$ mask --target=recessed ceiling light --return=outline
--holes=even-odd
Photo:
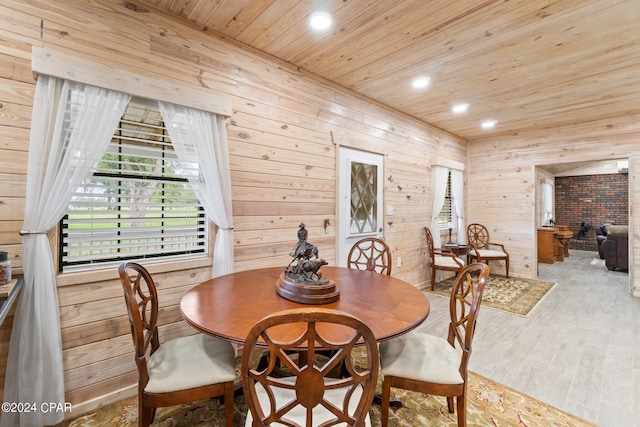
[[[469,104],[467,103],[456,103],[458,104],[454,104],[451,111],[458,114],[466,112],[469,106]]]
[[[418,77],[412,82],[412,86],[417,89],[420,89],[425,88],[430,85],[430,78],[428,77]]]
[[[489,129],[494,128],[497,123],[497,120],[486,120],[482,122],[482,128],[485,129]]]
[[[331,17],[329,13],[324,11],[316,11],[310,15],[309,21],[310,25],[313,29],[320,30],[324,30],[330,27],[332,23]]]

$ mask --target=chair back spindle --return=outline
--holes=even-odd
[[[391,252],[388,246],[383,240],[376,238],[365,238],[356,242],[352,247],[348,255],[347,267],[355,269],[373,271],[383,274],[391,275],[392,264],[391,257]]]

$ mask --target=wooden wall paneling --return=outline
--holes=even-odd
[[[306,141],[298,136],[292,136],[289,130],[289,125],[278,123],[274,133],[259,131],[255,131],[245,128],[229,127],[228,139],[234,142],[230,146],[230,153],[244,154],[248,157],[279,160],[281,156],[283,161],[287,161],[296,164],[301,164],[330,162],[335,156],[335,152],[330,143],[330,138],[328,134],[322,134],[318,133],[317,138],[318,143],[309,140],[308,135]],[[250,120],[258,120],[251,117]],[[234,119],[234,124],[238,123]]]
[[[117,298],[100,300],[89,300],[83,303],[78,303],[71,305],[60,305],[60,319],[62,328],[81,325],[85,323],[108,319],[122,315],[126,315],[126,308],[123,302],[123,295]],[[178,303],[180,299],[192,286],[192,285],[163,289],[158,288],[158,294],[162,307],[166,309]]]
[[[259,159],[247,157],[236,156],[230,153],[229,158],[232,171],[240,171],[249,172],[262,171],[266,176],[275,175],[286,176],[287,172],[290,173],[290,177],[294,180],[299,177],[305,178],[324,179],[335,179],[335,171],[327,167],[324,163],[321,165],[305,164],[289,165],[276,162],[265,159]]]
[[[167,55],[167,51],[171,51],[178,56],[180,51],[190,51],[183,46],[172,43],[168,47],[164,36],[156,36],[153,32],[151,35],[151,52],[152,57],[148,59],[151,63],[150,69],[162,69],[162,73],[158,73],[158,77],[169,78],[194,87],[195,80],[201,88],[205,88],[219,94],[229,95],[230,94],[235,95],[237,92],[237,81],[227,77],[221,73],[199,67],[193,62],[181,61],[179,57],[171,58]],[[155,33],[161,33],[167,28],[161,24],[155,31]],[[202,63],[209,61],[208,57],[202,57],[197,59]],[[230,68],[229,72],[234,72]]]
[[[284,267],[289,263],[291,259],[287,252],[286,256],[282,255],[278,257],[263,258],[259,258],[248,260],[241,260],[235,263],[235,271],[243,271],[255,269],[272,267],[277,266],[282,266],[284,271]],[[323,257],[326,255],[322,255]]]
[[[385,165],[385,184],[391,187],[395,187],[399,190],[414,191],[423,191],[425,186],[431,186],[431,168],[427,166],[408,162],[398,161],[392,158],[387,157],[387,161]],[[421,186],[422,188],[418,190]]]
[[[301,144],[300,140],[296,141],[286,138],[280,138],[276,137],[262,139],[262,143],[272,140],[276,141],[276,145],[269,146],[261,146],[255,143],[235,140],[229,144],[229,154],[235,156],[256,160],[260,160],[277,164],[283,164],[280,175],[287,175],[287,168],[297,167],[301,166],[307,171],[315,167],[321,169],[318,178],[328,179],[335,178],[334,158],[327,155],[333,151],[327,146],[321,148],[322,155],[314,153],[313,149],[317,144],[308,144],[312,147],[307,151],[299,148]],[[309,176],[309,172],[305,172],[303,176]]]
[[[59,8],[39,7],[28,7],[18,6],[34,15],[43,22],[42,38],[63,53],[69,53],[110,66],[117,64],[115,68],[134,72],[154,78],[170,75],[173,80],[184,82],[186,86],[201,88],[204,87],[198,79],[199,72],[197,67],[182,64],[171,73],[176,61],[158,62],[155,54],[149,51],[149,34],[139,24],[137,16],[145,11],[133,11],[121,3],[101,2],[99,11],[95,8],[99,5],[68,1]],[[70,6],[80,14],[86,6],[88,15],[94,20],[78,20],[74,26],[64,21],[65,29],[53,28],[64,19],[59,18]],[[89,40],[83,40],[84,35],[95,34],[102,31],[107,32],[114,31],[104,37],[89,36]],[[115,45],[123,46],[123,50],[116,52],[111,48]],[[78,22],[89,22],[86,28],[79,27]],[[167,29],[153,27],[154,31],[161,33]],[[133,36],[130,32],[131,27],[139,31]],[[106,27],[100,27],[99,22],[107,22]],[[193,81],[199,82],[194,86]],[[70,27],[76,31],[69,31]],[[49,32],[49,23],[52,28]],[[44,18],[49,17],[50,21]],[[130,46],[128,50],[125,46]]]
[[[3,102],[0,111],[0,126],[7,125],[26,128],[30,127],[31,113],[31,107],[10,102]]]
[[[640,298],[640,217],[634,214],[640,211],[640,181],[640,153],[634,152],[629,155],[629,226],[630,245],[629,250],[629,261],[630,291],[633,296]]]
[[[311,241],[318,246],[321,256],[334,264],[336,255],[336,144],[340,144],[385,154],[385,174],[393,178],[384,184],[389,202],[394,203],[396,229],[388,228],[386,235],[397,256],[403,256],[403,266],[393,272],[417,285],[425,278],[421,253],[425,212],[431,212],[429,158],[439,154],[464,163],[467,149],[464,141],[402,115],[298,69],[203,32],[190,23],[180,22],[154,10],[129,9],[119,2],[101,0],[89,3],[73,0],[52,4],[38,0],[28,4],[10,0],[0,5],[0,16],[10,17],[11,26],[0,30],[0,77],[11,82],[11,114],[5,114],[0,131],[12,136],[0,142],[1,158],[13,157],[2,172],[9,180],[18,174],[24,178],[33,87],[30,75],[31,44],[119,69],[182,85],[231,100],[233,112],[227,123],[231,162],[236,270],[288,264],[299,222],[307,223]],[[65,274],[59,276],[59,299],[63,341],[67,398],[80,408],[92,408],[130,390],[135,380],[132,355],[125,355],[129,334],[121,288],[116,278],[98,271],[85,273],[83,279]],[[162,325],[174,335],[194,332],[181,321],[177,305],[183,292],[210,274],[210,268],[194,268],[191,272],[179,271],[153,275],[161,284]],[[13,184],[0,191],[13,194],[21,199],[25,198],[20,184]],[[391,194],[398,184],[413,196]],[[23,214],[19,209],[12,227],[21,222]],[[0,245],[15,244],[7,237]],[[324,219],[329,219],[331,225],[324,230]]]
[[[286,265],[291,259],[289,255],[292,247],[289,241],[280,241],[276,242],[270,241],[259,244],[243,245],[241,239],[234,239],[234,253],[236,266],[241,262],[248,262],[261,259],[272,260],[275,264],[269,266],[280,265]],[[279,234],[280,236],[286,232],[290,232],[290,230],[282,230]]]
[[[103,319],[92,321],[93,317],[85,316],[83,321],[74,326],[63,327],[63,339],[66,385],[68,392],[80,388],[85,389],[86,373],[88,371],[92,381],[98,384],[120,384],[118,377],[123,376],[128,377],[126,365],[135,368],[133,361],[133,349],[123,296],[107,300],[103,304],[111,315]],[[162,274],[154,274],[154,280],[159,280],[159,298],[161,302],[159,321],[162,341],[187,334],[192,334],[197,332],[184,322],[179,312],[178,304],[181,297],[191,285],[170,286],[175,283],[162,279],[169,279]],[[83,306],[91,313],[101,310],[74,301],[73,306]],[[67,286],[59,289],[66,291],[79,287]],[[61,307],[61,320],[65,319],[65,309]],[[199,278],[192,272],[184,277]],[[122,364],[123,360],[122,355],[132,363]],[[84,399],[93,392],[89,392],[82,395]],[[79,293],[76,288],[72,295]],[[119,283],[117,289],[122,293]],[[76,396],[72,391],[69,396]],[[176,282],[182,281],[178,276]],[[67,302],[74,299],[70,296]],[[73,322],[63,322],[67,325]],[[161,283],[167,283],[166,287]]]
[[[0,216],[3,220],[12,221],[22,221],[24,218],[24,206],[25,202],[24,198],[4,197],[0,197]],[[2,167],[2,162],[0,162],[0,167]]]
[[[28,152],[30,128],[21,127],[16,127],[12,124],[4,126],[0,126],[0,136],[1,140],[0,145],[0,149],[15,151],[23,151]],[[26,176],[26,165],[22,165],[21,169]]]
[[[22,220],[17,220],[13,221],[9,220],[0,221],[0,241],[4,245],[21,245],[22,238],[19,234],[22,224]],[[0,186],[2,186],[2,182],[0,179]]]
[[[113,90],[125,92],[137,97],[141,97],[184,105],[228,117],[231,113],[230,103],[227,99],[209,94],[205,94],[200,90],[194,90],[181,85],[176,85],[166,80],[161,80],[122,70],[115,69],[111,66],[105,66],[70,55],[66,55],[49,49],[34,47],[33,51],[32,66],[34,73],[45,74],[60,78],[67,78],[71,76],[76,81],[95,86],[101,86]]]
[[[80,285],[58,286],[58,300],[60,306],[71,306],[84,303],[88,301],[96,301],[100,299],[105,299],[114,300],[118,298],[122,298],[122,308],[125,309],[123,290],[121,285],[119,279],[113,279],[108,281],[95,282],[91,282]],[[113,268],[115,275],[117,267]]]
[[[88,413],[98,408],[128,397],[137,395],[137,390],[138,374],[136,369],[132,371],[113,377],[103,380],[96,380],[90,379],[77,388],[65,391],[65,398],[67,402],[73,402],[73,412],[69,416],[74,418],[81,414]],[[126,359],[120,359],[122,360],[126,362]]]
[[[244,115],[274,120],[278,123],[284,124],[288,123],[311,130],[319,130],[317,121],[325,118],[320,116],[325,108],[329,108],[334,104],[334,109],[339,110],[338,106],[333,101],[320,97],[321,93],[315,93],[311,95],[306,94],[302,97],[297,97],[293,94],[284,94],[269,88],[273,85],[273,81],[266,87],[255,82],[243,82],[238,85],[238,94],[239,99],[237,113],[240,118]],[[335,114],[330,116],[335,120]],[[246,125],[251,127],[251,122]]]
[[[43,37],[45,42],[53,42],[49,37],[57,39],[69,49],[75,51],[100,52],[100,57],[117,61],[119,57],[132,57],[149,53],[149,35],[140,32],[136,27],[130,25],[135,23],[133,16],[123,13],[126,9],[125,5],[112,2],[102,2],[98,4],[94,4],[83,2],[74,2],[73,8],[64,2],[59,4],[49,4],[45,10],[47,17],[44,21]],[[113,49],[105,51],[106,47],[118,45],[117,51]],[[94,15],[94,19],[88,21],[85,17]],[[85,24],[79,26],[79,22]],[[33,12],[39,14],[37,10]]]
[[[334,203],[300,203],[281,201],[256,203],[253,201],[233,201],[233,207],[234,215],[291,215],[302,216],[318,214],[325,215],[333,215],[335,211]]]
[[[28,83],[4,78],[0,78],[0,94],[2,97],[2,106],[6,103],[10,103],[25,106],[30,111],[35,93],[35,86],[32,81]],[[21,122],[18,121],[10,121],[11,126],[15,126]],[[26,118],[30,120],[30,113]],[[28,128],[30,126],[21,126],[24,128]]]
[[[94,363],[70,370],[65,369],[65,393],[68,397],[71,391],[83,388],[87,391],[93,389],[88,396],[77,396],[77,400],[69,401],[74,405],[98,396],[104,392],[111,392],[115,390],[103,390],[102,384],[96,387],[94,384],[98,384],[104,382],[122,375],[128,375],[136,371],[135,377],[137,382],[137,370],[134,359],[133,353],[129,353],[107,358]]]
[[[22,175],[7,173],[0,173],[0,197],[22,198],[23,199],[26,192],[26,175]]]
[[[64,351],[85,351],[83,346],[104,341],[108,342],[116,337],[125,335],[130,337],[130,327],[128,323],[122,288],[119,281],[114,281],[85,285],[60,287],[59,292],[63,345]],[[182,321],[178,307],[179,298],[194,284],[193,280],[200,281],[209,277],[196,271],[191,271],[182,276],[159,273],[154,274],[154,278],[159,284],[158,288],[161,305],[158,324],[163,325]],[[69,365],[65,364],[65,369],[70,369]],[[191,278],[189,283],[184,283]]]
[[[63,350],[69,349],[104,340],[108,340],[118,336],[130,333],[130,326],[127,315],[122,315],[118,317],[112,317],[108,319],[102,319],[97,321],[89,322],[74,326],[68,326],[61,329],[62,343]]]
[[[108,272],[111,277],[107,280],[92,282],[87,282],[80,285],[67,285],[58,287],[58,297],[60,306],[74,305],[89,301],[94,301],[104,298],[113,299],[122,298],[122,306],[124,309],[124,296],[122,287],[119,278],[117,278],[117,266],[113,266]],[[158,292],[162,292],[166,289],[183,288],[208,279],[210,273],[205,269],[177,270],[169,273],[156,271],[158,263],[153,261],[143,261],[139,262],[146,267],[152,275],[157,285]],[[87,277],[90,274],[84,273]]]
[[[81,346],[65,349],[63,355],[65,362],[65,370],[71,370],[99,362],[104,359],[108,359],[124,355],[130,355],[133,362],[133,346],[130,330],[127,334],[114,337],[110,339],[98,341]]]
[[[586,126],[574,126],[563,129],[557,129],[552,133],[546,132],[543,137],[537,132],[515,136],[511,135],[489,141],[474,141],[470,143],[469,158],[470,173],[473,178],[468,181],[469,202],[467,222],[482,222],[489,227],[492,240],[511,242],[511,248],[507,245],[514,275],[525,277],[536,277],[534,257],[536,213],[534,181],[536,165],[619,158],[631,155],[638,150],[632,145],[636,139],[628,134],[628,126],[615,126],[608,128],[599,141],[592,136],[593,124]],[[500,142],[509,140],[509,151],[504,149]],[[630,192],[630,206],[634,195]],[[582,138],[582,135],[590,135],[590,138]],[[529,212],[523,216],[523,208]],[[493,195],[485,199],[485,194]],[[634,118],[628,118],[629,123]]]
[[[109,301],[104,303],[105,306],[118,306],[118,314],[126,314],[126,309],[124,301],[124,293],[119,280],[96,282],[90,282],[86,284],[73,286],[58,286],[58,299],[61,307],[81,305],[90,302],[98,302],[101,298]],[[163,307],[176,302],[175,294],[185,292],[193,285],[209,278],[210,273],[209,269],[204,269],[198,270],[194,269],[189,272],[191,276],[178,272],[174,275],[159,273],[152,273],[154,281],[158,284],[157,287],[159,295],[167,295],[160,298],[160,306]],[[147,265],[143,260],[142,265]]]
[[[124,334],[130,334],[130,325],[128,321],[128,317],[125,315],[81,324],[63,328],[62,331],[63,350],[80,346],[104,340],[108,340]],[[159,311],[159,325],[163,325],[175,322],[181,321],[182,317],[174,305],[173,306],[169,308],[162,307]]]
[[[31,69],[31,64],[29,60],[10,56],[2,53],[0,53],[0,77],[6,79],[18,82],[34,83],[34,78]]]
[[[253,261],[264,267],[285,266],[291,261],[290,252],[297,241],[297,239],[293,233],[294,229],[282,231],[278,234],[271,234],[265,238],[265,242],[261,244],[242,245],[243,240],[237,240],[234,253],[236,257],[236,270],[241,264],[250,266]],[[309,241],[313,243],[318,249],[320,256],[331,263],[335,263],[335,236],[331,235],[327,238],[318,238],[310,237]],[[286,233],[284,241],[278,241]]]
[[[321,244],[334,244],[331,240],[334,237],[330,234],[325,234],[322,230],[322,223],[325,218],[320,218],[315,222],[309,222],[310,217],[301,217],[295,227],[287,229],[264,230],[266,229],[239,231],[234,231],[234,241],[240,246],[251,246],[268,243],[288,242],[292,248],[298,242],[297,233],[299,223],[305,223],[307,231],[309,232],[308,241],[317,246]]]
[[[274,202],[285,201],[293,203],[310,203],[315,205],[324,203],[329,205],[333,203],[334,199],[334,192],[322,192],[318,191],[312,192],[296,190],[290,190],[248,187],[234,186],[235,201],[240,202],[254,202],[258,207],[261,202]]]
[[[14,63],[19,63],[20,60],[25,60],[29,62],[29,71],[31,68],[31,48],[33,44],[38,43],[38,37],[33,38],[23,33],[13,33],[4,28],[0,28],[0,52],[5,58],[8,57],[14,58],[11,64],[12,67]],[[9,65],[5,65],[4,67],[9,67]]]
[[[423,32],[417,43],[410,46],[419,52],[421,46],[446,46],[449,50],[446,61],[454,63],[456,67],[469,67],[469,62],[494,73],[499,80],[505,80],[504,90],[501,83],[496,83],[504,94],[508,93],[506,88],[521,84],[526,78],[526,73],[539,66],[534,60],[525,67],[517,67],[510,58],[516,58],[523,51],[534,51],[535,58],[543,57],[556,58],[558,56],[548,55],[549,51],[560,52],[580,71],[579,75],[586,75],[597,80],[597,74],[600,69],[597,57],[608,62],[609,67],[619,64],[615,57],[619,50],[632,57],[630,50],[634,44],[619,42],[620,46],[615,46],[615,36],[604,42],[595,38],[603,35],[583,30],[587,37],[570,37],[560,29],[569,12],[601,17],[606,28],[615,27],[612,10],[630,7],[631,2],[626,1],[606,6],[606,11],[602,4],[577,7],[574,2],[556,2],[552,5],[542,2],[531,2],[523,3],[516,7],[509,7],[509,19],[504,19],[504,10],[501,15],[498,8],[489,7],[484,11],[465,17],[465,26],[458,22],[448,22],[446,28],[435,31],[427,37]],[[346,74],[341,76],[343,84],[352,87],[348,79],[353,78],[357,71],[350,68],[357,66],[359,55],[363,55],[369,65],[373,57],[366,54],[367,49],[377,49],[376,54],[382,56],[378,63],[382,69],[389,69],[389,91],[393,90],[394,80],[398,78],[398,69],[390,69],[396,62],[392,56],[376,43],[371,43],[364,49],[359,49],[349,63],[346,70],[340,70]],[[474,21],[480,25],[491,25],[491,30],[483,40],[504,40],[499,45],[487,50],[498,51],[498,59],[505,58],[503,61],[497,60],[486,62],[486,50],[479,48],[475,51],[470,50],[462,41],[466,38],[479,42],[470,32],[479,30],[473,26]],[[327,58],[339,58],[340,47],[332,46],[332,50],[319,50],[314,57],[320,60],[308,64],[313,67],[322,67]],[[594,47],[594,64],[590,61],[582,64],[578,61],[571,61],[582,44]],[[532,105],[541,105],[543,110],[560,117],[564,117],[546,104],[553,97],[547,96],[536,100]],[[558,89],[570,90],[573,86],[569,79],[578,77],[574,75],[561,75],[563,67],[554,67],[559,76],[565,79]],[[451,81],[446,90],[456,93],[464,91],[463,87],[470,79],[464,79],[458,82]],[[518,27],[517,38],[510,40],[500,38],[505,31],[514,29]],[[505,101],[501,104],[503,111],[519,109],[512,104]],[[368,84],[366,72],[362,71],[359,77],[363,88]],[[375,40],[375,36],[369,35],[361,40]],[[342,35],[349,34],[348,28],[341,28]],[[541,10],[545,10],[543,22],[540,22]],[[448,76],[435,76],[439,80],[445,80]],[[546,79],[545,86],[556,79]],[[534,86],[531,91],[534,96],[538,92]],[[454,120],[447,113],[448,124]],[[564,40],[566,43],[554,43],[553,40]],[[425,103],[426,108],[437,103]],[[424,17],[424,21],[429,22],[430,17]],[[531,104],[528,99],[520,102]],[[451,42],[452,37],[456,39],[456,44]],[[606,55],[595,53],[600,53],[606,49]],[[408,68],[407,74],[415,71]],[[406,52],[396,54],[407,56]],[[492,24],[487,24],[490,20],[494,20]],[[511,73],[504,73],[508,68]],[[449,72],[449,76],[457,74]],[[470,120],[469,127],[474,124]],[[493,9],[493,13],[486,12]],[[628,14],[630,20],[632,15]],[[481,47],[483,42],[479,41]]]
[[[325,179],[301,176],[274,175],[276,174],[267,175],[263,173],[246,170],[236,170],[232,172],[232,180],[234,188],[269,188],[300,192],[312,192],[316,191],[325,192],[335,192],[335,179]],[[324,169],[329,173],[334,174],[334,170]]]
[[[234,232],[234,238],[239,240],[237,232],[242,231],[272,232],[282,235],[282,233],[292,232],[292,238],[297,239],[297,228],[301,221],[297,218],[290,216],[277,216],[257,215],[255,216],[247,216],[239,217],[234,220],[235,231]],[[317,214],[315,215],[308,215],[303,218],[309,232],[309,239],[315,239],[328,237],[334,235],[335,225],[332,216],[328,216]],[[324,223],[325,218],[329,219],[330,223],[325,232]]]
[[[111,299],[93,300],[68,306],[60,306],[60,321],[62,329],[74,326],[79,326],[88,323],[103,321],[118,316],[126,316],[126,309],[120,297]]]
[[[318,143],[319,147],[309,146],[310,154],[317,154],[325,156],[331,152],[325,147],[331,143],[331,139],[328,132],[320,132],[314,129],[309,129],[303,126],[296,124],[294,120],[283,121],[267,119],[236,111],[231,120],[231,125],[239,127],[243,132],[238,135],[240,140],[252,141],[266,145],[274,139],[281,138],[285,139],[280,144],[285,144],[289,141],[297,141],[299,145],[301,141],[312,142]],[[292,148],[297,147],[293,143]]]

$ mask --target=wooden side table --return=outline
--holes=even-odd
[[[451,250],[456,256],[461,258],[461,257],[466,255],[468,249],[467,245],[455,244],[445,244],[441,247]]]
[[[558,253],[558,240],[554,237],[555,229],[550,227],[537,228],[537,254],[538,262],[552,264],[558,261],[557,255]]]
[[[558,240],[557,255],[558,261],[564,261],[564,257],[569,257],[569,240],[573,237],[573,232],[566,230],[558,230],[554,233],[554,237]]]

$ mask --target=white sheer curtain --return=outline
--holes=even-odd
[[[432,167],[432,185],[433,197],[432,218],[431,227],[434,243],[434,247],[439,248],[441,247],[441,242],[438,221],[438,216],[444,203],[449,170],[445,167],[437,166]]]
[[[23,287],[15,314],[8,358],[3,401],[35,404],[36,412],[3,412],[0,426],[33,426],[52,425],[62,421],[64,412],[40,411],[42,403],[65,403],[61,339],[54,264],[47,234],[66,212],[70,200],[77,188],[101,158],[129,99],[128,95],[41,75],[37,82],[31,124],[24,224],[23,249]]]
[[[548,222],[552,219],[553,211],[553,186],[548,182],[543,182],[541,185],[541,225],[546,225],[551,224]]]
[[[158,104],[179,160],[208,216],[219,228],[216,234],[213,259],[213,277],[232,273],[234,264],[230,172],[226,130],[223,117],[207,112],[173,104],[159,101]]]
[[[467,241],[466,236],[466,231],[464,219],[464,210],[463,187],[463,172],[455,169],[451,169],[451,193],[456,216],[457,216],[456,226],[457,234],[457,244],[466,244]]]

